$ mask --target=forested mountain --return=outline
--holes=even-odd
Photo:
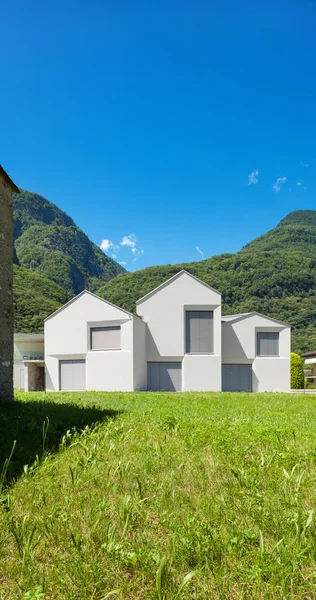
[[[86,235],[83,231],[78,228],[70,217],[55,205],[37,194],[22,191],[18,194],[13,194],[14,220],[15,261],[18,265],[37,272],[55,282],[69,293],[70,297],[86,288],[93,291],[103,283],[125,271],[121,266],[102,252]]]
[[[135,311],[135,301],[179,271],[184,268],[222,292],[223,314],[258,311],[282,320],[293,326],[292,337],[294,350],[300,352],[316,349],[316,211],[296,211],[291,213],[281,221],[277,227],[249,243],[237,253],[220,255],[198,262],[152,267],[137,272],[120,275],[103,286],[95,293],[130,311]]]
[[[36,272],[14,265],[14,328],[15,332],[24,332],[39,333],[43,332],[44,319],[51,314],[70,299],[69,294],[60,286]]]

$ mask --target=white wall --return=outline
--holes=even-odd
[[[134,379],[134,390],[147,390],[147,367],[146,344],[146,339],[147,327],[145,323],[136,317],[133,321],[134,332],[133,339],[133,357]]]
[[[123,350],[118,350],[114,351],[89,351],[86,358],[86,374],[87,390],[106,391],[133,391],[133,357],[131,351]]]
[[[221,391],[221,356],[203,355],[194,355],[186,354],[183,359],[182,366],[182,373],[183,391]]]
[[[259,315],[253,315],[235,322],[231,321],[222,323],[222,360],[223,364],[252,364],[253,376],[253,391],[259,391],[288,392],[290,389],[290,328],[271,320],[267,317]],[[266,357],[256,356],[256,339],[258,331],[272,331],[279,332],[279,357]]]
[[[86,292],[82,294],[45,322],[45,351],[46,373],[46,390],[51,391],[59,391],[59,360],[86,358],[86,386],[88,390],[130,391],[134,390],[133,353],[133,322],[136,318],[117,307],[112,305],[93,295]],[[121,325],[121,350],[90,351],[90,326]]]
[[[167,284],[162,286],[152,295],[136,304],[137,312],[147,324],[147,361],[182,361],[182,390],[221,390],[221,296],[217,291],[210,288],[184,272]],[[186,346],[185,314],[186,310],[210,310],[214,312],[213,320],[214,350],[213,354],[186,355]]]
[[[110,391],[133,391],[133,318],[128,316],[128,320],[121,324],[121,350],[89,350],[86,357],[86,372],[87,390]]]
[[[285,358],[263,357],[257,357],[253,363],[253,392],[290,392],[290,361]]]

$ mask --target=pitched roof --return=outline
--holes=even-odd
[[[174,275],[166,281],[155,288],[144,296],[138,300],[136,301],[136,305],[142,302],[150,297],[165,287],[166,287],[175,280],[184,274],[188,275],[189,276],[196,281],[219,295],[221,295],[221,293],[198,278],[187,271],[183,269]]]
[[[75,296],[69,301],[58,309],[53,313],[44,319],[44,323],[45,322],[53,317],[62,311],[67,307],[73,303],[78,299],[85,294],[88,294],[93,297],[119,310],[130,316],[139,320],[143,322],[141,318],[112,303],[100,297],[88,290],[84,290]]]
[[[12,192],[20,193],[20,190],[14,183],[6,172],[0,164],[0,175],[11,188]]]
[[[43,341],[44,339],[44,334],[24,333],[14,333],[14,340],[17,341],[25,340],[32,341],[32,340],[37,341]]]
[[[259,316],[266,319],[271,321],[279,325],[286,327],[290,327],[290,325],[269,316],[263,314],[256,311],[245,313],[233,315],[222,316],[222,322],[236,322],[254,316]]]
[[[236,320],[241,317],[244,317],[251,315],[255,313],[239,313],[241,314],[227,315],[222,315],[222,321],[223,321],[227,322]]]

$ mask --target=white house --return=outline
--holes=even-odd
[[[181,271],[136,302],[136,316],[87,291],[81,293],[45,320],[45,363],[47,391],[103,390],[116,391],[150,390],[183,391],[264,391],[285,392],[290,390],[290,326],[258,313],[251,313],[221,317],[221,294],[186,271]]]

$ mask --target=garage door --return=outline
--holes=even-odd
[[[85,360],[60,360],[60,391],[82,391],[86,389],[86,379],[85,375],[86,367]]]
[[[182,387],[182,370],[180,362],[148,362],[148,380],[147,378],[148,386],[148,390],[155,391],[181,391]]]
[[[222,365],[222,391],[237,391],[252,392],[252,365],[237,365],[232,364],[228,365]]]

